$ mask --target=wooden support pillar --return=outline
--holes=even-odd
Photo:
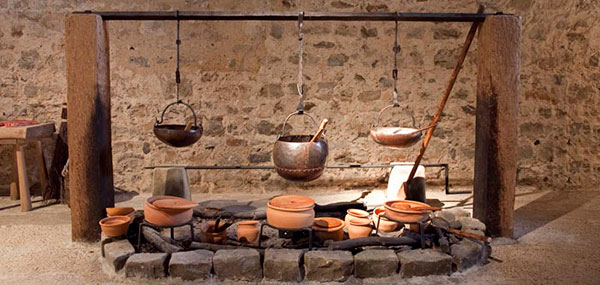
[[[105,24],[100,16],[89,14],[71,14],[66,16],[65,24],[66,38],[67,102],[69,112],[68,121],[69,186],[73,241],[96,241],[100,239],[100,233],[99,220],[105,216],[105,207],[114,207],[113,170],[112,164],[111,133],[109,60],[109,51],[108,36]]]
[[[488,234],[495,237],[500,236],[513,238],[513,221],[517,160],[518,96],[519,92],[521,19],[517,16],[507,15],[488,16],[481,26],[478,37],[477,56],[478,73],[477,90],[475,161],[474,178],[474,217],[483,221],[486,225]]]

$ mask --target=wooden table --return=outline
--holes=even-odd
[[[14,145],[15,153],[15,158],[11,160],[13,164],[10,187],[10,193],[11,199],[15,200],[20,198],[21,212],[30,211],[32,207],[26,167],[24,148],[28,143],[32,142],[36,143],[37,160],[39,172],[41,188],[42,194],[45,190],[47,185],[47,171],[41,140],[45,138],[51,137],[55,130],[54,123],[45,123],[41,124],[19,127],[0,127],[0,144],[10,144]]]

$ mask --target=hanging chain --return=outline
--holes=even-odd
[[[303,77],[302,73],[303,69],[303,37],[302,28],[303,22],[304,12],[300,12],[298,18],[298,40],[299,52],[298,57],[299,55],[298,68],[298,77],[297,90],[299,94],[299,101],[297,106],[297,110],[300,115],[304,112],[304,105],[303,98],[304,94],[303,89]]]
[[[176,60],[176,69],[175,73],[176,83],[176,88],[177,104],[181,103],[181,100],[179,99],[180,87],[181,79],[179,67],[180,67],[180,46],[181,42],[180,37],[180,25],[179,14],[179,10],[176,11],[177,25],[177,34],[176,45],[177,49]]]
[[[395,107],[399,107],[398,95],[397,88],[398,70],[397,65],[397,55],[400,50],[400,46],[398,44],[398,22],[396,19],[395,24],[395,29],[394,52],[394,66],[392,74],[393,80],[393,106]]]

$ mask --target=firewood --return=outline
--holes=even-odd
[[[159,232],[151,228],[147,227],[143,227],[142,232],[145,240],[151,244],[156,248],[162,252],[169,253],[178,252],[184,249],[171,243],[174,242],[170,238],[162,236]]]
[[[337,241],[326,243],[328,250],[349,250],[361,247],[370,246],[375,246],[379,245],[384,246],[394,246],[405,245],[416,246],[420,245],[419,241],[408,237],[365,237],[359,238],[346,240],[342,241]]]

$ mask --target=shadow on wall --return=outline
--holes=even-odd
[[[560,191],[552,191],[537,199],[515,210],[514,217],[514,238],[518,239],[527,234],[571,212],[600,195],[600,192],[582,192]]]

